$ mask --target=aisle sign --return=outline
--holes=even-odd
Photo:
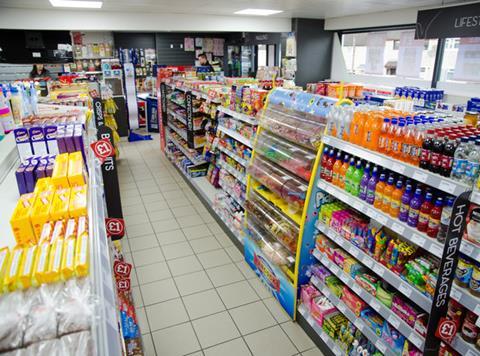
[[[106,218],[105,220],[107,235],[110,236],[116,236],[123,237],[125,232],[125,226],[124,219],[120,218]]]
[[[377,74],[381,75],[384,74],[384,66],[385,64],[384,59],[385,45],[387,33],[385,32],[375,32],[367,34],[367,49],[365,67],[365,74]]]
[[[396,73],[397,76],[410,77],[417,78],[420,76],[420,72],[423,52],[425,41],[423,40],[415,40],[414,36],[415,32],[413,31],[405,31],[400,34],[399,52],[398,55],[398,61]]]
[[[113,156],[114,154],[114,149],[111,143],[108,139],[100,139],[90,144],[95,155],[100,161],[101,164],[103,164],[107,158]]]
[[[94,98],[93,101],[93,112],[94,116],[95,126],[97,128],[104,125],[104,121],[103,108],[102,102],[100,98]]]
[[[193,96],[190,90],[185,95],[186,112],[187,130],[187,143],[189,148],[195,148],[194,137],[194,133],[193,112]]]

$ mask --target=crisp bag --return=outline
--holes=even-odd
[[[93,298],[92,296],[90,282],[88,278],[77,278],[68,280],[62,293],[60,302],[57,307],[58,319],[58,334],[61,335],[80,331],[89,330],[90,328],[94,310]]]
[[[30,298],[28,297],[29,293],[24,293],[20,291],[13,292],[3,295],[0,299],[0,352],[12,350],[21,347],[26,323],[26,317],[30,308]]]

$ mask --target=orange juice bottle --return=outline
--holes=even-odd
[[[373,125],[375,119],[373,111],[370,111],[365,114],[366,118],[364,125],[363,135],[361,139],[360,145],[366,148],[369,148],[369,144],[371,141]]]
[[[391,175],[388,179],[387,184],[383,191],[383,200],[381,210],[382,210],[386,213],[389,213],[391,207],[391,203],[392,195],[394,188],[394,179]]]
[[[332,179],[332,184],[336,185],[337,187],[339,184],[339,177],[342,165],[343,165],[342,156],[341,152],[339,151],[338,151],[336,156],[336,160],[333,166],[332,171],[333,174]]]
[[[388,145],[388,130],[390,126],[390,119],[388,118],[384,118],[379,138],[378,151],[382,153],[386,153]]]
[[[378,151],[378,148],[381,130],[383,125],[383,117],[381,113],[382,112],[377,112],[372,116],[374,116],[373,123],[371,130],[370,142],[367,143],[367,148],[371,149],[373,151]]]
[[[411,124],[407,124],[405,128],[405,129],[403,137],[403,141],[401,145],[401,154],[400,159],[405,162],[411,163],[411,160],[410,153],[413,148],[414,144],[414,136],[413,125]]]
[[[410,152],[410,160],[409,160],[412,165],[419,166],[420,159],[420,155],[423,143],[424,138],[424,134],[423,127],[419,124],[415,124],[415,128],[412,148]]]
[[[350,135],[350,142],[354,143],[355,144],[360,145],[360,140],[363,135],[364,121],[364,113],[360,111],[356,111],[353,115],[353,118],[351,122]]]
[[[395,136],[395,131],[397,127],[398,123],[398,119],[392,118],[390,122],[390,126],[388,127],[387,136],[387,140],[385,150],[385,154],[389,156],[393,155],[392,154],[393,144],[393,140]]]
[[[396,187],[392,193],[391,199],[391,203],[389,213],[392,217],[396,218],[399,216],[400,210],[401,199],[404,191],[403,187],[403,183],[401,179],[399,179],[396,184]]]
[[[392,142],[390,156],[395,157],[393,158],[400,159],[401,157],[401,152],[403,140],[404,139],[403,137],[405,129],[405,124],[403,121],[398,123],[397,127],[396,127]]]
[[[375,194],[374,207],[380,210],[383,204],[383,194],[386,184],[385,185],[386,177],[386,176],[383,172],[380,176],[379,181],[376,186],[375,190]]]
[[[342,189],[346,188],[345,187],[345,185],[346,173],[349,167],[349,155],[347,154],[345,154],[343,159],[343,163],[341,166],[338,177],[338,186]]]

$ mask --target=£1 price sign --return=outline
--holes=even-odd
[[[92,143],[90,145],[95,155],[100,161],[103,165],[103,163],[108,157],[110,157],[114,155],[114,148],[110,141],[111,140],[104,138],[106,139],[101,139]]]
[[[455,322],[451,320],[444,317],[442,318],[441,318],[436,331],[435,336],[448,343],[451,343],[457,332],[457,326]]]
[[[130,279],[119,279],[116,281],[117,291],[122,292],[129,292],[131,288],[131,286]]]
[[[118,218],[106,218],[105,221],[107,235],[110,236],[123,237],[125,232],[125,226],[124,219]]]
[[[132,269],[132,265],[129,263],[122,261],[118,259],[115,259],[113,267],[114,273],[116,279],[127,279],[131,276],[130,275]]]

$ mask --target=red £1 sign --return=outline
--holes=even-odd
[[[126,262],[116,259],[114,262],[113,268],[116,279],[129,278],[132,269],[132,265]]]
[[[106,227],[106,231],[108,236],[116,236],[123,237],[125,232],[125,224],[123,219],[119,218],[106,218],[105,221]]]
[[[91,145],[90,145],[95,155],[100,161],[102,164],[106,159],[106,158],[110,157],[114,155],[114,149],[109,139],[102,139],[91,143]]]
[[[126,292],[130,291],[131,287],[130,280],[128,279],[120,279],[116,281],[117,286],[117,290],[121,292]]]
[[[447,319],[444,317],[445,318],[441,318],[436,331],[435,336],[448,343],[451,343],[457,332],[457,326],[453,320]]]

